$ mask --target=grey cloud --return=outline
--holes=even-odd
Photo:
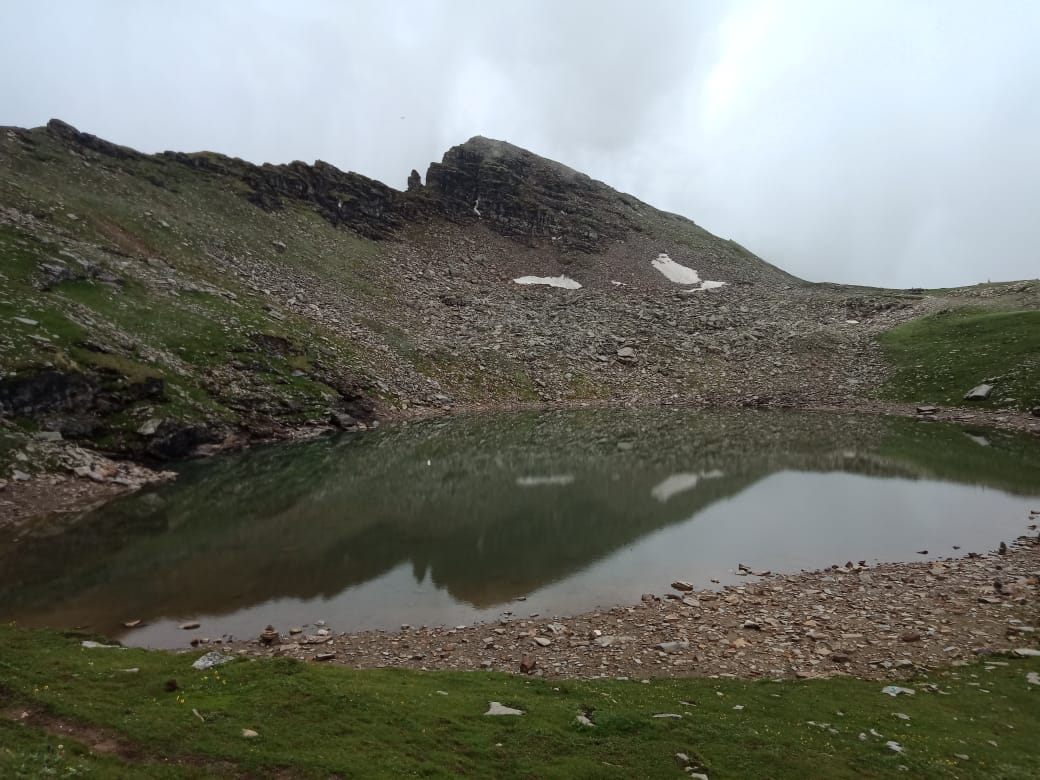
[[[211,149],[257,161],[325,160],[403,188],[406,175],[475,133],[503,138],[568,164],[742,243],[776,264],[807,278],[900,286],[957,284],[1037,276],[1040,223],[1031,215],[1040,194],[1040,55],[1034,44],[1040,5],[1012,0],[985,7],[966,2],[819,3],[811,0],[710,2],[523,2],[506,5],[467,0],[387,3],[198,1],[162,4],[114,0],[90,4],[42,1],[0,9],[0,124],[38,125],[55,115],[104,137],[149,151]]]

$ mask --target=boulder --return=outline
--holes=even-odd
[[[980,384],[969,391],[964,397],[965,400],[984,400],[989,397],[993,389],[992,385],[986,384]]]

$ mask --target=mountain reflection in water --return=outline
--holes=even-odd
[[[269,621],[281,629],[323,617],[338,631],[492,619],[505,609],[565,614],[637,599],[642,591],[662,592],[675,577],[707,586],[709,578],[730,579],[738,561],[776,570],[842,563],[847,559],[910,559],[927,547],[934,558],[953,553],[951,545],[985,550],[1024,531],[1030,497],[1040,495],[1040,447],[1032,440],[1000,433],[978,431],[895,418],[768,412],[633,411],[612,409],[463,416],[272,447],[187,464],[177,482],[117,501],[59,532],[36,531],[17,540],[0,536],[0,618],[25,625],[80,626],[138,643],[174,646],[188,638],[174,627],[179,619],[205,617],[203,634],[255,634]],[[152,626],[126,634],[121,623],[141,618]]]

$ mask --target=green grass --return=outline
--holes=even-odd
[[[889,399],[952,405],[977,405],[984,408],[1003,407],[1026,409],[1040,404],[1040,310],[1000,311],[964,308],[939,313],[903,324],[885,333],[880,341],[894,372],[881,391],[882,396]],[[970,389],[983,382],[994,385],[992,396],[983,402],[967,402],[962,398]]]
[[[883,683],[843,679],[789,682],[719,680],[549,681],[483,672],[358,671],[286,660],[241,660],[207,673],[190,669],[195,656],[133,650],[80,648],[80,637],[0,628],[0,675],[4,713],[36,712],[70,728],[59,742],[36,725],[0,724],[0,776],[72,776],[67,767],[89,769],[94,776],[196,776],[238,774],[313,777],[470,777],[529,778],[683,777],[674,754],[686,753],[713,778],[898,777],[972,778],[1033,778],[1040,772],[1035,736],[1040,725],[1040,687],[1026,683],[1027,672],[1040,670],[1038,659],[997,661],[943,672],[909,684],[918,694],[894,699],[881,693]],[[88,756],[72,735],[85,732],[124,744],[123,758]],[[492,718],[483,716],[491,699],[526,711],[525,716]],[[597,726],[589,729],[574,722],[579,713],[588,713]],[[898,755],[884,744],[896,740],[906,751]],[[659,713],[678,713],[682,719],[651,717]],[[256,730],[258,738],[243,738],[242,729]],[[178,690],[167,692],[168,680],[176,680]]]
[[[351,347],[331,335],[319,336],[312,325],[288,313],[274,320],[264,308],[266,301],[239,289],[234,299],[204,291],[160,289],[134,276],[133,266],[123,267],[121,284],[113,287],[88,279],[62,282],[43,292],[33,284],[39,262],[53,259],[56,250],[16,227],[4,226],[0,228],[0,322],[5,323],[0,339],[0,371],[27,374],[46,366],[75,371],[100,371],[132,383],[160,377],[166,384],[166,400],[158,410],[141,412],[181,420],[236,420],[236,413],[226,406],[227,375],[241,371],[240,382],[256,396],[287,404],[281,415],[288,423],[323,417],[335,392],[325,383],[291,375],[294,370],[310,371],[316,364],[339,374],[354,357]],[[109,416],[106,426],[132,432],[141,424],[140,416],[132,412]],[[279,336],[295,348],[287,355],[257,346],[258,336]],[[30,326],[14,320],[15,316],[37,321]],[[232,362],[249,364],[247,369],[231,369]],[[116,441],[107,435],[101,443]]]

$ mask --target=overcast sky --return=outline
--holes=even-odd
[[[151,0],[0,0],[0,124],[38,126],[57,116],[88,132],[146,151],[209,149],[263,163],[322,159],[402,188],[412,167],[422,172],[449,147],[477,134],[504,139],[572,166],[663,209],[681,213],[803,278],[908,287],[1040,277],[1040,3],[1033,0],[915,0],[856,2],[841,0],[647,0],[381,1]]]

